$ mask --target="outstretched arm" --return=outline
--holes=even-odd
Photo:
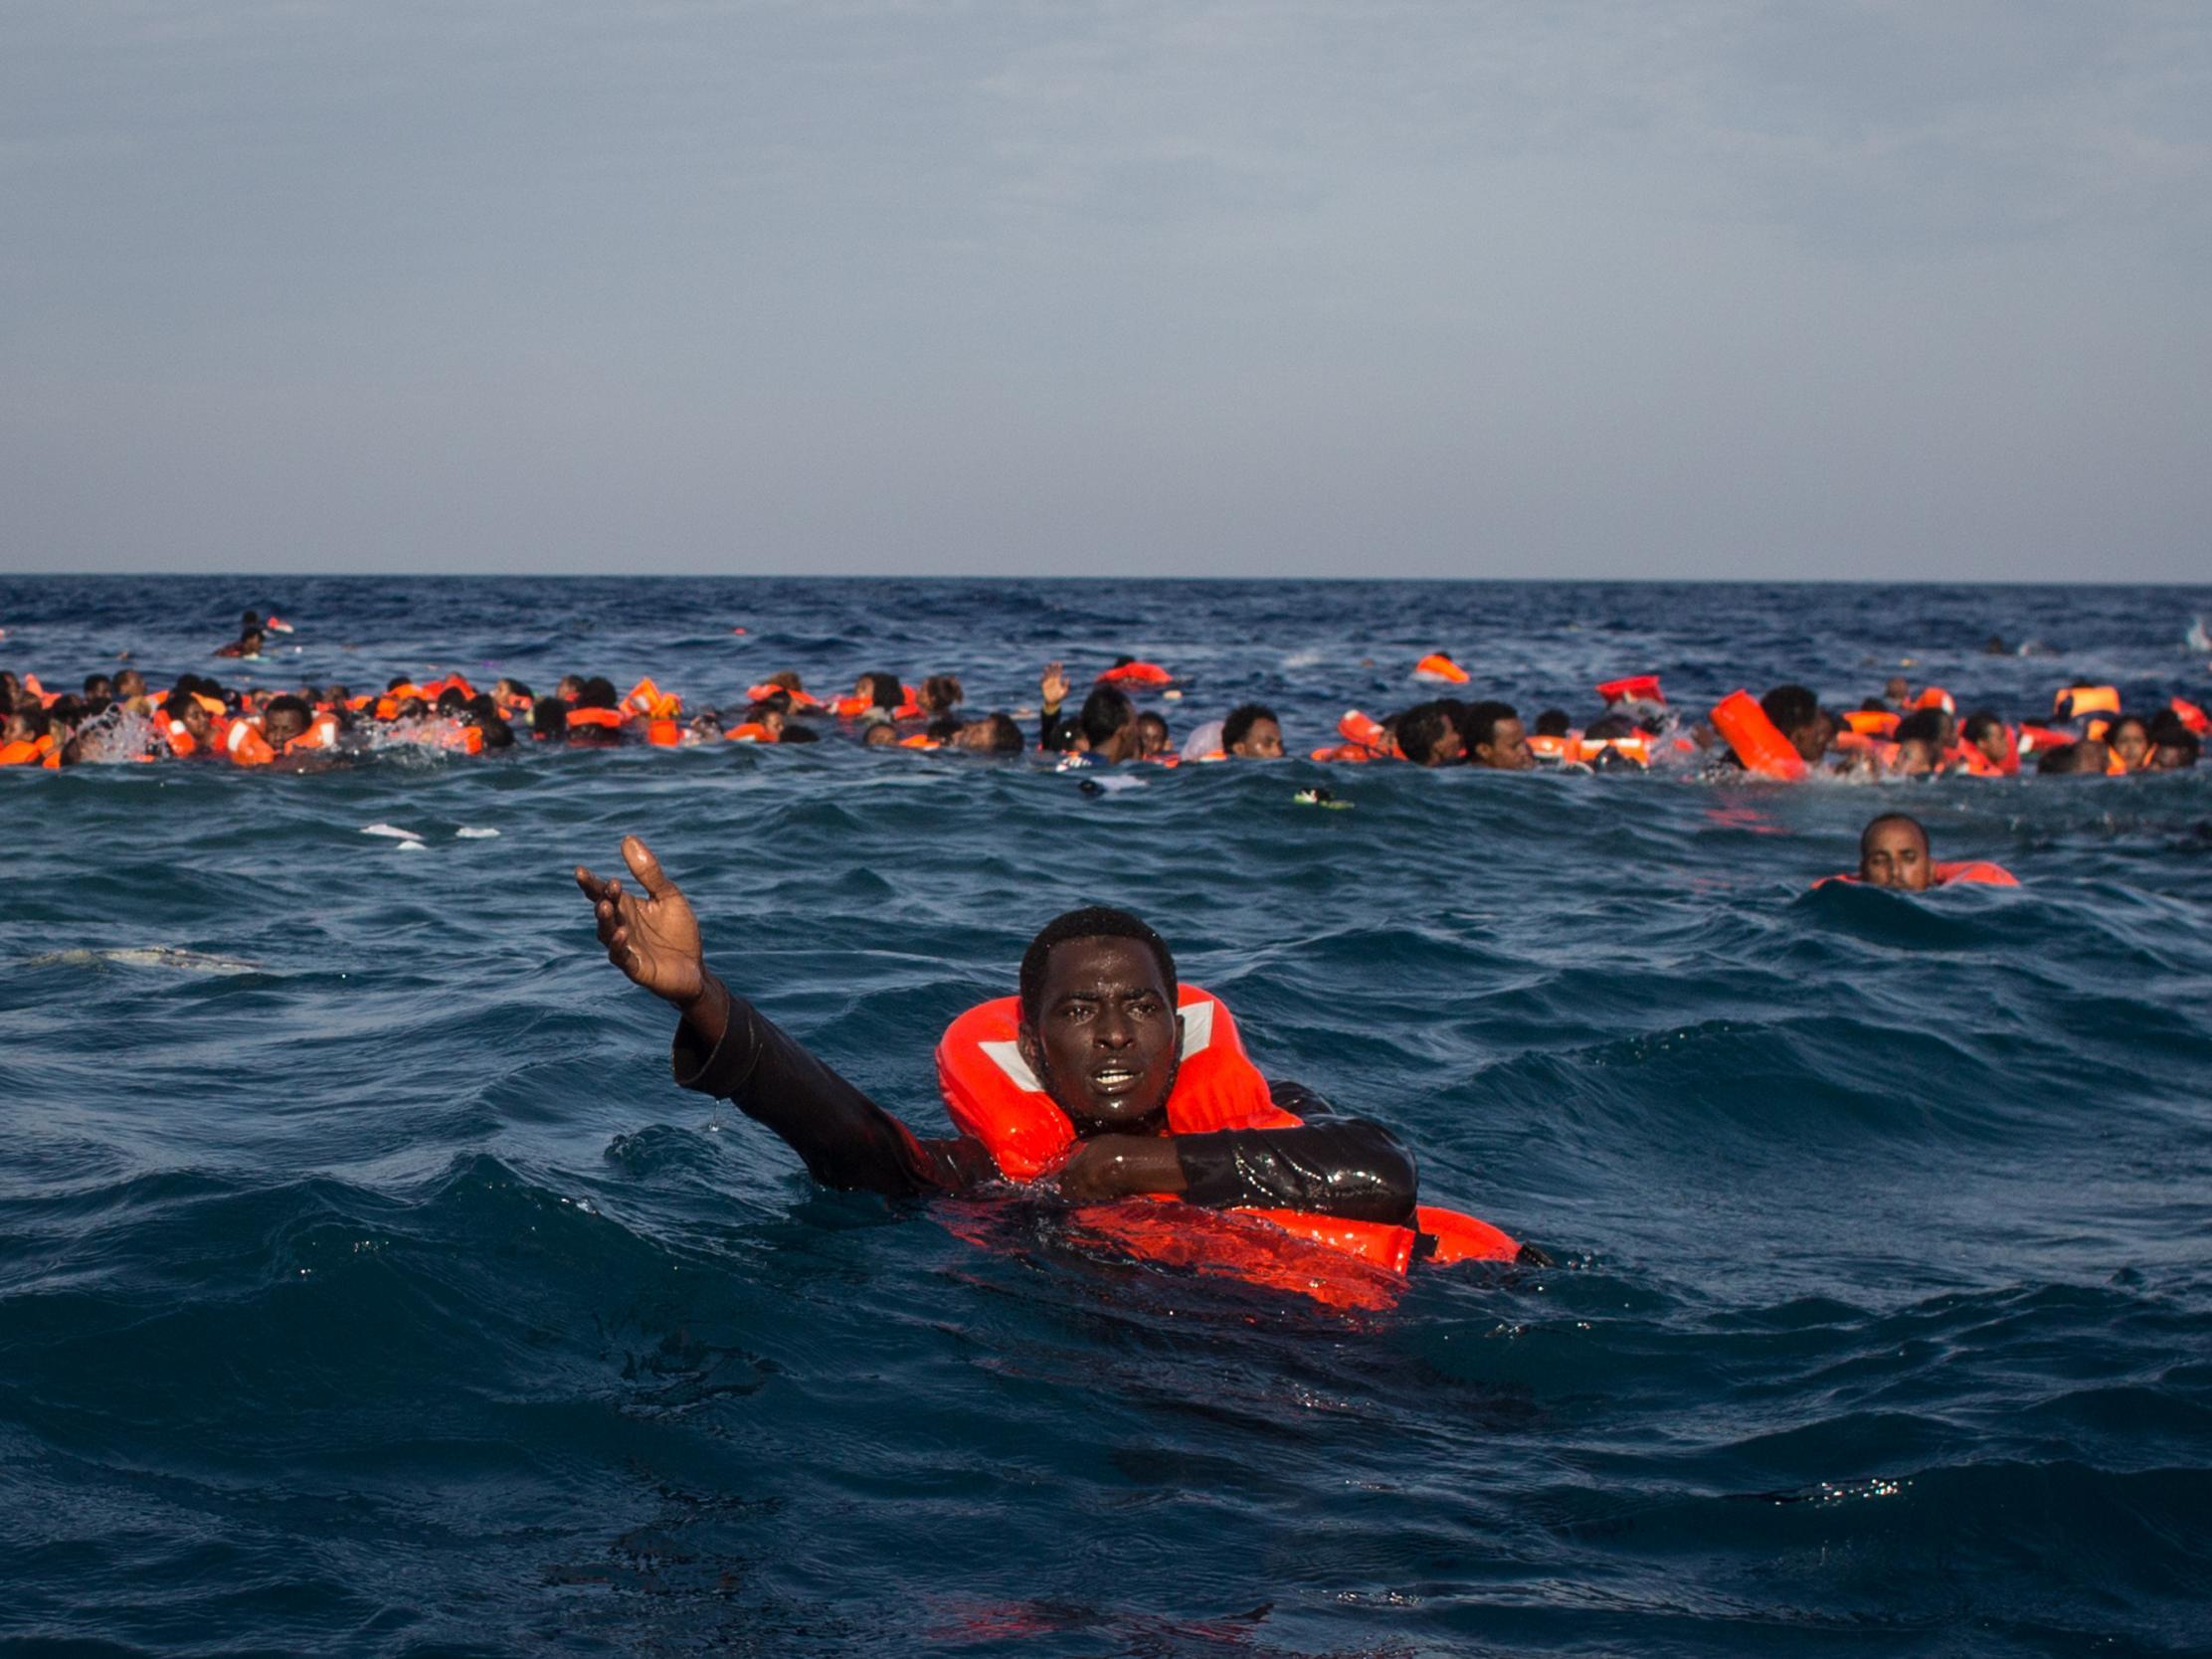
[[[829,1187],[904,1196],[964,1187],[993,1173],[981,1148],[968,1141],[923,1141],[730,991],[706,968],[695,914],[644,842],[632,835],[623,842],[624,859],[644,895],[626,892],[620,878],[603,880],[581,866],[575,871],[579,886],[594,905],[600,943],[628,977],[678,1009],[682,1016],[674,1040],[674,1070],[678,1084],[731,1100],[790,1144],[816,1179]]]

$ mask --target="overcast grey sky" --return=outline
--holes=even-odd
[[[0,8],[0,569],[115,569],[1912,577],[2205,580],[2212,554],[2212,5],[2091,0],[2046,4],[1252,0],[979,1],[8,0]]]

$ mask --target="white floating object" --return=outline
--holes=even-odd
[[[424,838],[416,831],[384,823],[377,823],[363,828],[360,832],[366,835],[378,836],[419,843]]]
[[[393,850],[427,850],[426,843],[418,839],[403,839],[396,842]]]
[[[494,838],[501,834],[497,829],[486,827],[461,827],[455,831],[458,838],[471,839]]]

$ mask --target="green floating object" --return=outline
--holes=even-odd
[[[1348,810],[1355,804],[1336,799],[1331,791],[1323,786],[1297,792],[1293,798],[1294,804],[1319,807],[1334,810]]]

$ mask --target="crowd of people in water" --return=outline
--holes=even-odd
[[[135,667],[87,675],[78,690],[52,690],[35,675],[0,668],[0,766],[58,768],[85,762],[182,760],[306,770],[403,743],[472,755],[530,745],[577,747],[804,744],[831,739],[907,750],[1040,756],[1062,768],[1284,759],[1294,748],[1274,709],[1248,701],[1176,737],[1169,717],[1183,693],[1165,665],[1123,655],[1079,689],[1061,662],[1044,666],[1035,707],[974,711],[957,674],[932,673],[914,684],[887,670],[860,672],[848,691],[816,693],[796,670],[781,669],[717,706],[694,706],[645,677],[624,690],[609,677],[569,674],[543,690],[507,676],[481,689],[458,671],[395,677],[372,689],[336,683],[272,690],[188,672],[157,688]],[[1466,695],[1473,676],[1445,653],[1430,654],[1411,666],[1412,680],[1439,693],[1380,716],[1351,708],[1317,746],[1308,738],[1294,751],[1336,765],[1390,763],[1503,770],[1671,771],[1794,780],[1820,773],[1874,777],[2117,776],[2195,767],[2212,718],[2178,693],[2154,708],[2125,708],[2117,686],[2076,680],[2056,688],[2050,713],[2016,718],[1984,706],[1965,710],[1947,690],[1894,676],[1879,692],[1841,709],[1800,683],[1733,693],[1705,713],[1671,706],[1655,673],[1599,683],[1589,717]],[[251,612],[217,658],[253,662],[283,622]]]

